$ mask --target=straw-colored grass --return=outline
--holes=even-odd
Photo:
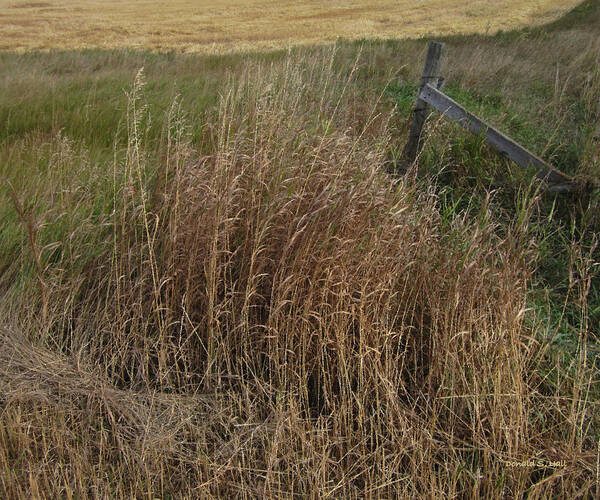
[[[319,2],[306,0],[281,2],[258,0],[195,1],[177,0],[166,3],[153,0],[109,1],[96,2],[85,0],[34,2],[27,0],[0,0],[0,49],[15,50],[85,48],[120,48],[124,47],[201,52],[218,52],[248,48],[270,48],[335,40],[338,36],[348,39],[369,38],[401,38],[438,34],[483,33],[545,23],[555,19],[577,4],[579,0],[418,0],[335,1]]]
[[[597,401],[589,398],[596,366],[588,361],[586,328],[582,326],[575,364],[554,366],[546,345],[538,340],[547,330],[526,307],[535,246],[529,228],[538,198],[525,198],[514,220],[502,231],[486,201],[473,217],[447,209],[434,188],[422,189],[409,178],[393,184],[382,168],[390,135],[390,114],[378,112],[377,95],[359,96],[351,83],[359,68],[334,70],[332,52],[290,57],[275,65],[255,64],[222,88],[218,111],[206,120],[204,154],[195,151],[178,100],[171,106],[159,146],[147,138],[149,118],[144,99],[144,74],[140,72],[128,97],[125,149],[115,144],[114,163],[95,165],[61,134],[50,139],[52,169],[35,197],[24,196],[25,185],[11,193],[23,228],[23,261],[33,262],[28,288],[3,282],[2,316],[8,323],[0,332],[0,492],[7,498],[455,498],[510,498],[591,495],[597,486]],[[586,286],[594,262],[582,254],[572,261],[580,276],[573,278],[585,316]],[[63,235],[36,251],[44,221]],[[53,200],[45,213],[36,212],[34,203]],[[100,186],[111,185],[109,200],[101,200]],[[46,256],[40,265],[35,264],[37,251]]]
[[[529,172],[522,172],[455,126],[433,115],[419,161],[426,179],[390,176],[385,169],[403,147],[426,46],[422,41],[356,43],[241,56],[176,55],[136,51],[75,51],[0,55],[0,498],[130,499],[263,498],[597,498],[600,487],[600,277],[598,189],[575,196],[547,196],[527,187]],[[597,183],[600,106],[599,0],[589,0],[565,19],[540,31],[448,39],[447,91],[486,118],[504,125],[553,163],[563,162],[569,173]]]

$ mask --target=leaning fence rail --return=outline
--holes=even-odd
[[[568,175],[555,168],[528,150],[506,135],[465,109],[457,102],[442,92],[441,88],[443,79],[440,74],[445,45],[439,42],[430,42],[418,96],[413,113],[408,141],[405,147],[403,155],[405,163],[414,164],[423,145],[423,130],[425,122],[431,111],[430,106],[436,109],[447,118],[453,120],[472,133],[483,136],[486,141],[497,150],[522,167],[536,167],[538,171],[536,176],[547,183],[549,191],[560,192],[569,192],[578,189],[578,183]]]

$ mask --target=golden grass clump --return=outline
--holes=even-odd
[[[218,115],[205,124],[205,152],[194,152],[176,102],[171,110],[158,172],[150,170],[150,146],[144,140],[143,73],[139,74],[129,100],[127,151],[113,163],[113,208],[95,226],[104,238],[93,259],[73,252],[86,263],[57,262],[54,271],[77,285],[50,290],[49,321],[27,338],[15,327],[2,329],[0,356],[1,421],[0,490],[7,496],[71,497],[309,497],[362,498],[479,496],[491,498],[592,491],[596,475],[593,441],[578,425],[591,419],[589,408],[545,392],[545,379],[532,373],[544,360],[526,304],[529,270],[526,208],[507,236],[500,237],[486,205],[473,220],[446,212],[433,189],[423,190],[409,180],[394,183],[382,170],[389,118],[378,114],[376,105],[359,115],[352,111],[354,69],[346,74],[333,72],[330,58],[289,58],[281,65],[258,65],[223,90]],[[570,457],[565,467],[528,469],[507,464],[537,456],[549,461]],[[547,422],[535,420],[542,407]],[[72,237],[75,246],[86,234]]]

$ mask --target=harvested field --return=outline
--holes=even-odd
[[[154,0],[137,0],[129,2],[77,0],[42,2],[2,0],[0,4],[0,49],[23,51],[29,50],[87,48],[147,48],[155,50],[179,50],[187,52],[219,52],[255,48],[278,48],[299,44],[308,44],[332,41],[339,37],[350,39],[369,38],[390,38],[473,33],[489,33],[544,23],[557,18],[577,4],[578,0],[501,0],[494,2],[479,0],[467,2],[460,0],[376,0],[368,2],[360,0],[320,2],[313,0],[293,2],[276,2],[264,0],[204,0],[200,2],[181,0],[170,1],[168,8]]]

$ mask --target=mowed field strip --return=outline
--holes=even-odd
[[[76,0],[37,2],[13,0],[0,0],[0,49],[21,51],[47,49],[90,48],[146,48],[156,50],[177,50],[187,52],[223,52],[242,49],[286,47],[292,45],[332,41],[339,37],[348,39],[367,38],[399,38],[434,35],[494,32],[531,25],[538,25],[555,19],[578,4],[579,0],[351,0],[344,1],[302,0],[291,1],[259,0],[178,0],[163,2],[153,0],[107,1]]]

